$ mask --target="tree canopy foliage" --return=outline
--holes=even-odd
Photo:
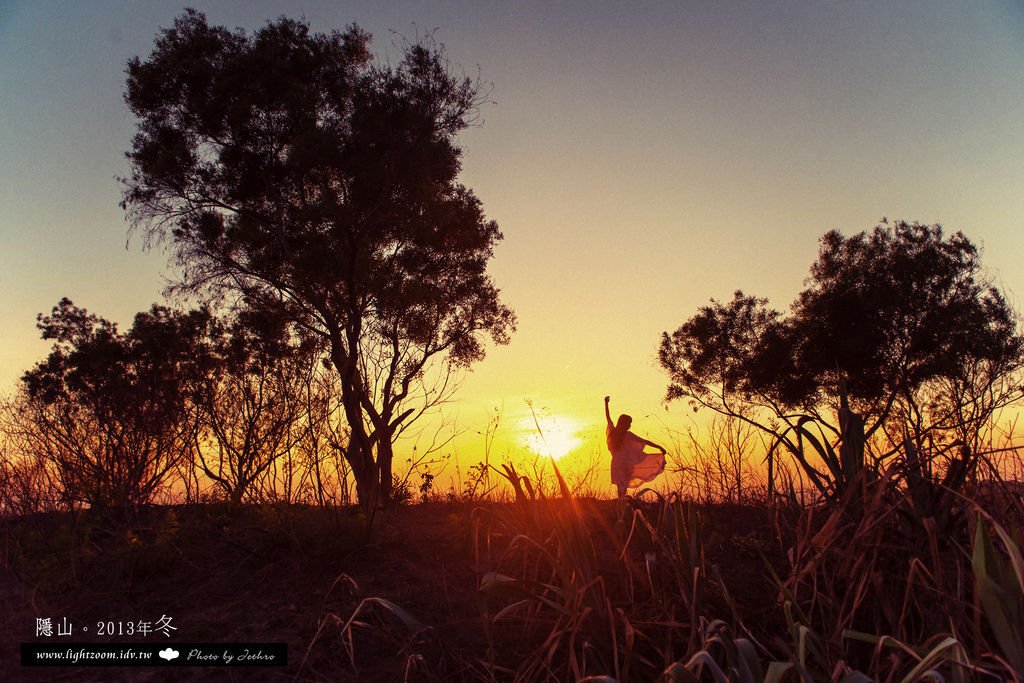
[[[462,368],[484,357],[484,337],[506,344],[516,322],[485,270],[501,234],[472,191],[457,181],[462,165],[456,135],[476,120],[482,97],[480,84],[452,73],[441,51],[428,43],[408,45],[397,64],[382,64],[371,57],[369,35],[354,25],[342,32],[312,33],[304,22],[281,18],[252,33],[209,25],[202,14],[190,9],[159,35],[151,56],[129,62],[126,101],[140,122],[129,153],[132,175],[125,180],[124,205],[133,224],[151,240],[168,242],[182,271],[182,289],[235,293],[280,312],[324,341],[341,382],[343,404],[351,432],[346,450],[364,504],[387,498],[391,481],[392,440],[403,425],[444,393],[422,381],[433,360]]]
[[[55,342],[48,357],[23,376],[24,393],[18,409],[25,419],[19,420],[26,452],[53,466],[61,482],[61,489],[71,504],[84,502],[94,506],[124,506],[148,502],[187,448],[196,422],[187,408],[190,395],[205,374],[199,350],[210,315],[203,310],[182,314],[158,305],[137,315],[129,332],[121,333],[114,324],[63,299],[48,316],[40,316],[39,323],[43,338]]]
[[[731,302],[712,301],[671,334],[663,333],[658,361],[670,377],[667,399],[685,399],[724,414],[742,415],[783,439],[790,428],[811,417],[835,438],[839,436],[840,396],[848,396],[851,409],[864,418],[866,438],[883,428],[895,448],[907,438],[944,436],[969,449],[977,446],[967,440],[997,409],[1020,396],[1020,387],[1011,379],[1020,368],[1024,340],[1019,333],[1017,316],[1000,292],[984,277],[977,248],[960,232],[945,237],[941,227],[899,221],[846,237],[834,230],[824,235],[804,288],[786,315],[770,307],[767,300],[736,292]],[[751,409],[766,409],[773,422],[751,419]]]

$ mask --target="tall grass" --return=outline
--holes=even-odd
[[[683,654],[693,651],[704,642],[704,629],[715,610],[729,611],[727,591],[705,558],[696,508],[677,499],[634,508],[624,521],[614,522],[608,507],[575,498],[559,476],[562,496],[526,505],[480,508],[475,519],[476,562],[484,571],[480,584],[481,611],[489,634],[489,659],[495,673],[506,670],[515,681],[584,679],[589,676],[603,676],[621,680],[653,680]]]
[[[940,533],[933,517],[919,514],[913,496],[886,478],[873,479],[865,474],[852,477],[841,499],[833,505],[785,511],[775,516],[776,534],[785,546],[785,563],[764,561],[764,575],[773,577],[777,592],[777,615],[745,615],[714,565],[709,563],[701,510],[675,497],[636,506],[626,522],[616,525],[590,502],[566,496],[533,504],[479,509],[476,522],[476,562],[484,569],[479,587],[482,615],[489,634],[489,660],[493,677],[514,680],[669,680],[816,681],[1007,680],[1024,675],[1024,563],[1018,550],[1020,540],[962,496],[957,504],[972,511],[957,528]]]

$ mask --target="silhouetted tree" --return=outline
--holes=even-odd
[[[126,101],[140,122],[128,156],[132,165],[123,200],[133,225],[144,228],[151,239],[168,238],[182,269],[182,289],[234,290],[263,305],[277,307],[326,342],[340,383],[350,433],[346,451],[363,505],[386,501],[391,487],[392,442],[399,429],[445,392],[422,382],[435,359],[460,368],[484,357],[483,335],[505,344],[515,324],[512,312],[502,304],[485,268],[501,235],[471,190],[458,183],[461,153],[454,137],[476,118],[482,95],[478,84],[452,74],[439,50],[423,44],[409,45],[396,65],[374,63],[369,52],[369,36],[356,26],[327,34],[311,33],[305,23],[282,18],[251,34],[208,25],[203,15],[190,9],[159,35],[150,58],[129,61]]]
[[[663,334],[658,360],[670,377],[667,399],[688,399],[695,409],[701,406],[748,421],[771,433],[798,458],[813,482],[825,493],[850,474],[835,457],[827,474],[817,470],[803,457],[803,443],[810,437],[805,425],[818,424],[825,440],[839,438],[843,420],[862,420],[855,431],[862,441],[884,429],[894,450],[909,440],[943,441],[943,452],[950,454],[949,484],[958,485],[972,465],[978,443],[970,440],[999,408],[1021,396],[1012,376],[1021,368],[1022,339],[1017,330],[1017,316],[999,292],[983,277],[978,250],[961,232],[945,238],[940,226],[885,222],[871,231],[845,237],[835,230],[824,235],[804,291],[800,293],[787,316],[769,307],[767,301],[738,292],[729,303],[712,302],[671,334]]]
[[[83,502],[95,507],[133,505],[148,502],[186,449],[195,428],[195,418],[187,409],[187,399],[204,371],[196,361],[198,345],[210,317],[203,310],[181,315],[159,305],[137,315],[129,332],[120,334],[115,325],[63,299],[48,316],[38,318],[43,338],[55,342],[48,357],[23,376],[23,391],[17,403],[20,448],[29,456],[52,464],[69,504]]]
[[[316,360],[313,350],[293,339],[287,322],[260,310],[243,309],[228,319],[215,321],[209,328],[209,337],[204,340],[208,370],[201,389],[195,393],[194,400],[198,410],[200,429],[196,431],[194,453],[197,467],[234,502],[240,502],[253,486],[280,457],[288,453],[301,438],[305,373]]]
[[[24,401],[14,397],[0,397],[0,518],[18,517],[40,512],[57,510],[67,504],[55,476],[52,463],[32,453],[32,429],[26,429],[26,415],[24,411]]]
[[[337,374],[330,365],[313,364],[304,367],[299,395],[300,409],[298,444],[295,452],[298,457],[299,480],[297,493],[301,501],[322,506],[351,504],[354,499],[350,467],[344,456],[345,448],[348,442],[348,427],[340,401],[340,392]]]

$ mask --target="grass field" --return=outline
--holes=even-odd
[[[1017,499],[993,499],[987,513],[967,498],[955,497],[941,517],[887,481],[866,481],[844,500],[827,507],[704,505],[650,496],[620,508],[615,501],[562,497],[520,502],[432,502],[379,511],[371,521],[360,511],[290,506],[181,506],[144,508],[130,514],[66,513],[43,514],[4,522],[0,680],[310,680],[392,681],[397,680],[706,680],[1008,680],[1022,673],[1024,610]],[[76,629],[93,624],[89,635],[76,631],[74,641],[287,642],[288,667],[269,669],[22,668],[19,664],[18,643],[61,640],[35,634],[39,617],[66,618]],[[164,615],[173,618],[173,635],[97,637],[98,622],[154,621]]]

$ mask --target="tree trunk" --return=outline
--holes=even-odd
[[[377,443],[377,461],[376,463],[379,474],[380,494],[380,503],[385,506],[389,506],[392,501],[393,487],[393,450],[390,435],[384,434]]]
[[[378,504],[380,495],[379,488],[379,484],[375,470],[368,473],[364,470],[353,466],[352,470],[356,481],[356,491],[359,504],[365,509],[372,510]]]
[[[350,430],[349,441],[344,451],[344,455],[350,466],[356,482],[356,490],[360,505],[365,509],[371,510],[379,504],[380,493],[378,468],[374,460],[372,449],[373,445],[365,430],[361,405],[361,394],[363,390],[355,358],[350,352],[359,336],[357,331],[348,331],[350,345],[346,346],[340,328],[336,326],[331,331],[331,360],[341,379],[342,404]]]

